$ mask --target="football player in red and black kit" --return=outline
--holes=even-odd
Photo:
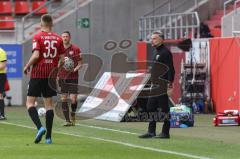
[[[69,58],[74,62],[74,66],[72,70],[68,71],[63,68],[65,67],[62,67],[59,71],[58,75],[59,81],[59,85],[61,89],[61,94],[62,108],[64,116],[66,120],[66,124],[63,126],[74,126],[75,124],[75,114],[77,107],[77,103],[78,87],[76,86],[78,83],[78,78],[79,76],[78,71],[81,67],[82,65],[81,60],[82,62],[80,48],[75,45],[71,43],[71,35],[69,31],[66,31],[62,33],[62,37],[65,50],[64,53],[64,57],[68,57]],[[70,121],[68,101],[67,103],[68,94],[69,96],[70,94],[71,104],[71,119]]]
[[[50,87],[48,83],[49,79],[49,75],[54,68],[58,67],[59,60],[63,54],[64,50],[63,42],[61,37],[52,31],[53,24],[53,20],[51,16],[46,14],[41,17],[41,32],[37,33],[33,38],[32,55],[27,63],[24,68],[24,73],[27,74],[30,72],[30,68],[32,67],[31,72],[28,88],[26,105],[28,110],[29,115],[36,126],[38,130],[34,143],[39,143],[41,140],[43,135],[46,133],[46,139],[45,144],[52,144],[52,140],[51,135],[54,115],[53,108],[53,102],[52,97],[56,95],[56,91]],[[35,102],[37,97],[43,97],[44,103],[46,110],[46,128],[43,127],[39,118],[37,110],[35,106]]]

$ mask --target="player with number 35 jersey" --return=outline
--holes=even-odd
[[[63,42],[61,37],[55,33],[50,32],[46,32],[42,31],[34,36],[33,41],[33,45],[32,52],[35,52],[33,51],[38,50],[40,54],[39,53],[39,58],[37,63],[33,65],[31,73],[31,78],[48,78],[49,75],[53,68],[57,67],[59,59],[59,55],[64,53],[64,51]]]
[[[56,81],[55,77],[49,77],[51,72],[57,67],[59,62],[60,56],[63,56],[64,50],[63,42],[61,37],[55,33],[52,32],[53,20],[51,15],[46,14],[41,16],[41,31],[35,35],[33,39],[32,54],[29,60],[26,64],[24,68],[24,73],[27,74],[29,73],[31,68],[32,68],[31,72],[31,76],[28,87],[27,97],[26,104],[30,118],[38,129],[37,134],[34,141],[36,144],[40,142],[43,136],[46,132],[45,143],[48,144],[52,144],[52,129],[54,114],[53,110],[54,106],[52,97],[57,95],[55,87],[56,82],[53,82],[50,86],[49,82]],[[35,104],[37,97],[43,97],[44,103],[46,110],[46,129],[42,124],[39,117]]]

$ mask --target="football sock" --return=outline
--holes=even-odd
[[[5,116],[4,107],[5,107],[4,100],[2,99],[0,99],[0,115]]]
[[[69,112],[68,102],[62,102],[62,109],[64,116],[67,122],[68,121],[69,122],[70,121]]]
[[[47,131],[46,135],[46,139],[51,138],[52,131],[52,127],[53,123],[54,114],[53,110],[47,110],[46,113],[46,127]]]
[[[74,112],[75,114],[77,107],[77,103],[73,103],[72,102],[71,107],[72,112]]]
[[[32,106],[34,107],[30,107],[28,110],[29,115],[31,118],[33,122],[36,126],[38,130],[42,127],[42,125],[39,117],[38,114],[36,107]]]

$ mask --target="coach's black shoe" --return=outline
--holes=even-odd
[[[140,135],[139,138],[145,139],[150,138],[152,138],[156,136],[156,134],[154,133],[145,133],[147,134]]]
[[[156,136],[156,138],[165,139],[169,139],[170,137],[170,135],[168,134],[160,133],[160,134]]]

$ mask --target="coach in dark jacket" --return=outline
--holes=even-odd
[[[153,52],[154,53],[152,62],[151,73],[151,80],[150,78],[151,85],[150,94],[151,94],[148,100],[147,107],[149,122],[148,132],[145,134],[138,137],[143,138],[151,138],[156,136],[156,137],[161,138],[170,138],[169,132],[170,128],[170,117],[169,112],[170,110],[168,102],[168,97],[167,90],[172,88],[172,84],[174,80],[175,73],[172,54],[169,50],[163,43],[164,37],[162,33],[160,32],[154,32],[151,37],[151,42],[153,47],[155,48]],[[162,129],[162,131],[157,137],[156,135],[156,121],[158,120],[163,120],[164,122]]]

